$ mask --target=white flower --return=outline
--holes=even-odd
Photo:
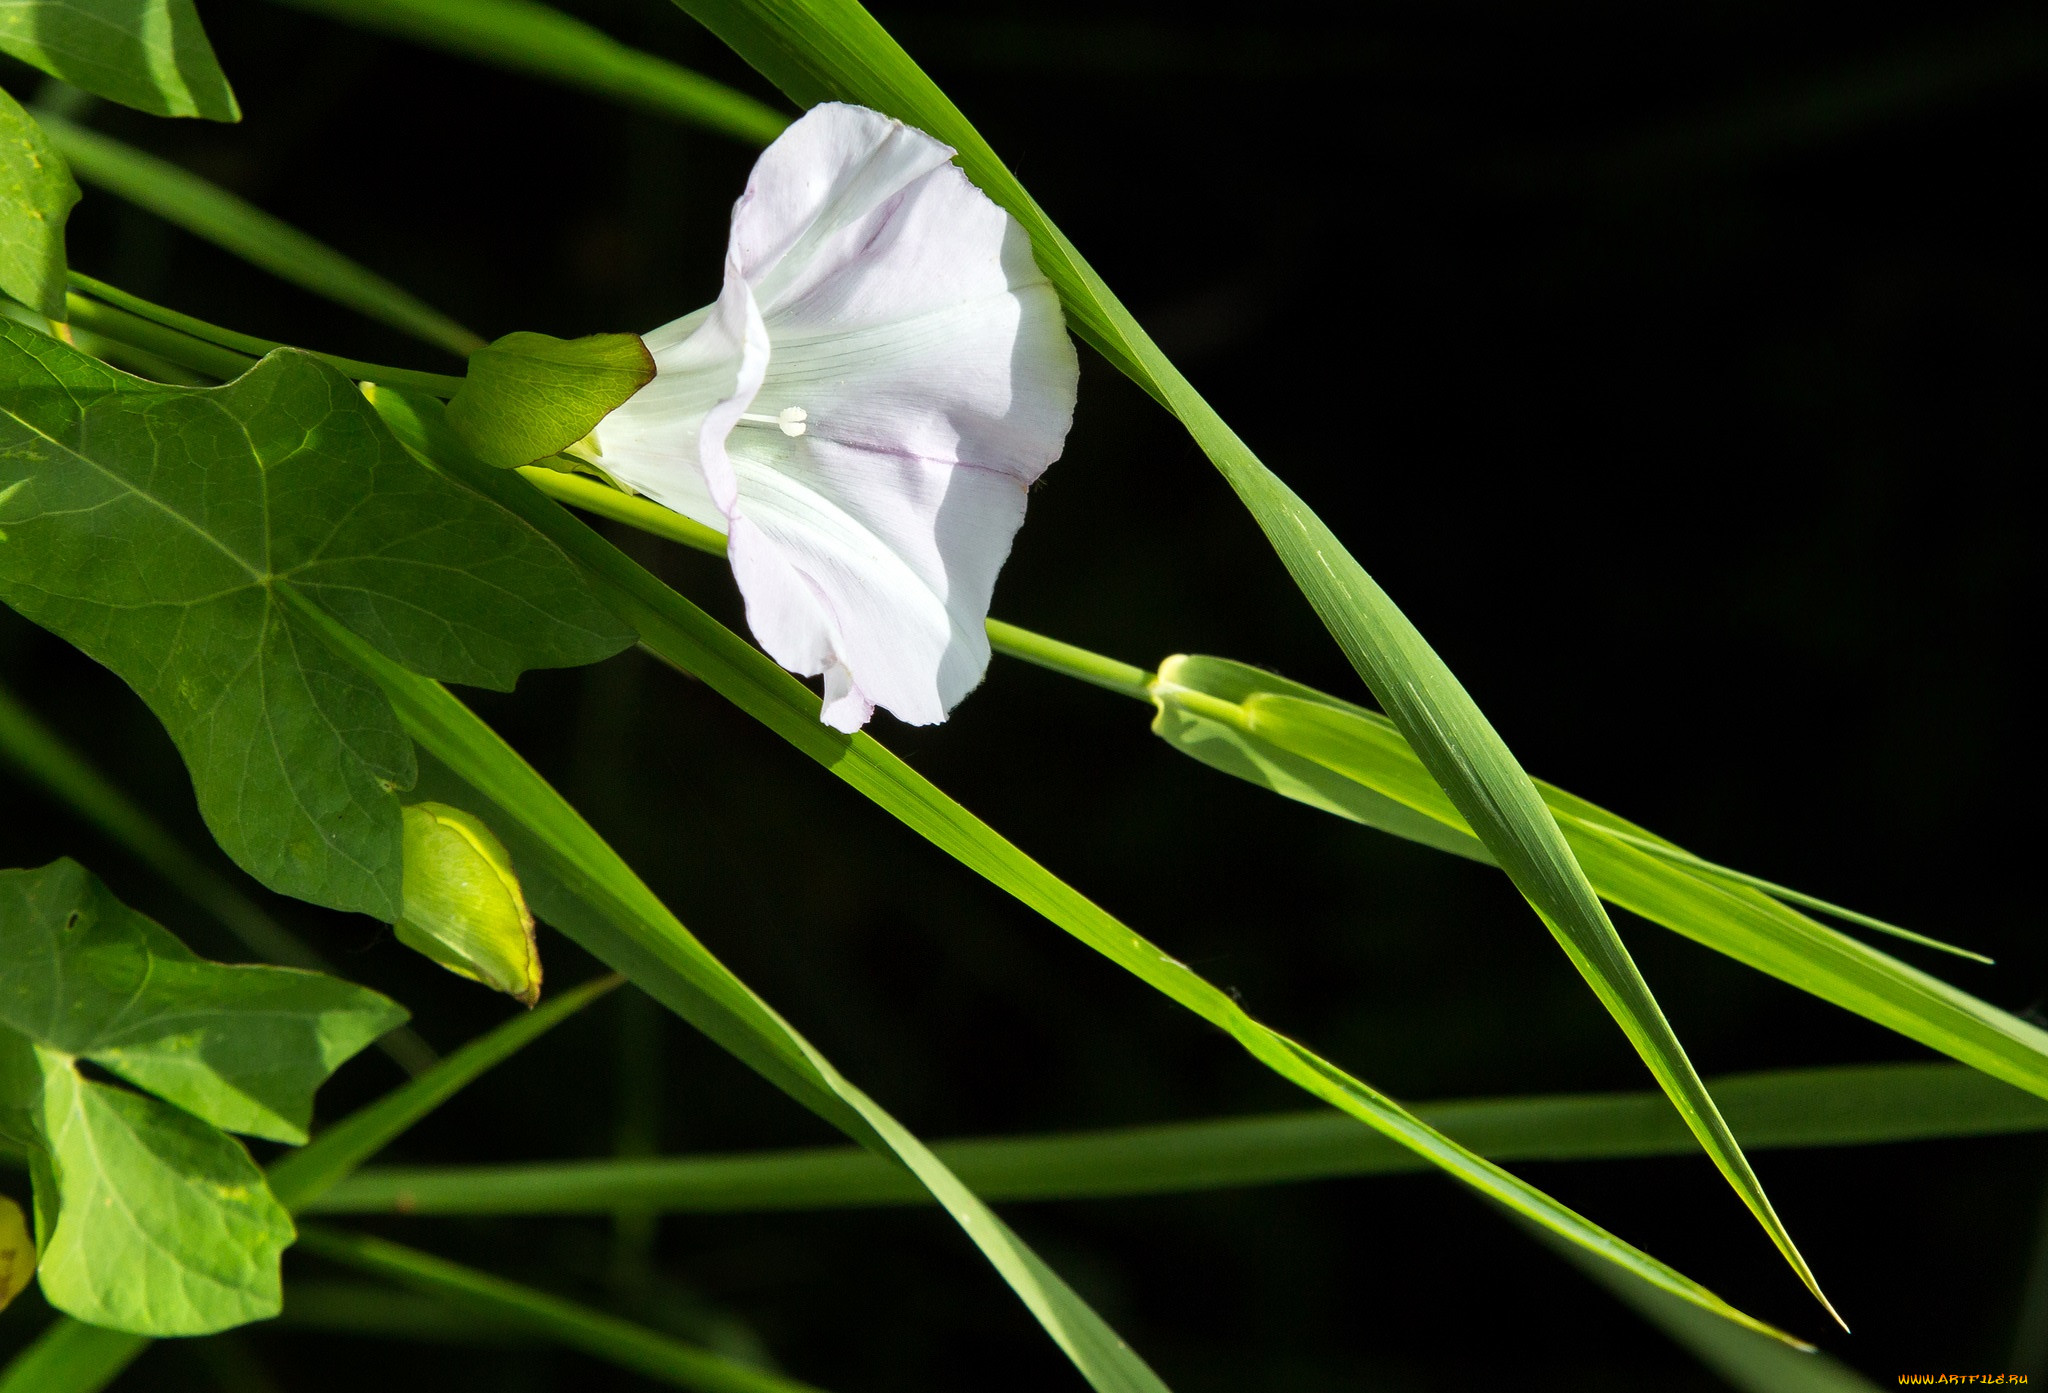
[[[996,575],[1024,518],[1028,485],[1060,454],[1072,415],[1079,366],[1055,292],[1035,264],[1025,232],[949,162],[954,151],[921,132],[862,107],[827,103],[798,120],[762,154],[734,210],[722,292],[716,303],[646,336],[658,375],[597,427],[596,462],[616,481],[728,535],[729,558],[755,639],[786,669],[824,677],[824,722],[847,732],[859,729],[879,705],[912,724],[938,723],[981,680],[990,655],[984,624]]]

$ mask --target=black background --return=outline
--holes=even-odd
[[[2035,522],[2021,488],[2043,459],[2040,156],[2048,32],[2032,9],[1731,4],[1265,8],[1214,21],[1171,4],[877,7],[1228,421],[1314,505],[1438,647],[1529,768],[1717,859],[1989,951],[1998,967],[1914,959],[2013,1011],[2048,999],[2033,863]],[[1295,1108],[1305,1101],[1229,1043],[929,847],[703,688],[633,655],[474,702],[582,807],[714,950],[921,1136],[1023,1132]],[[1003,659],[947,726],[874,732],[1029,852],[1289,1032],[1401,1099],[1650,1086],[1625,1040],[1499,876],[1347,825],[1207,771],[1150,737],[1136,704]],[[725,217],[753,153],[726,139],[253,0],[214,0],[205,15],[248,117],[238,129],[96,111],[99,127],[176,158],[408,286],[485,334],[649,329],[715,294]],[[1451,1182],[1431,1175],[1159,1199],[1011,1207],[1007,1216],[1179,1390],[1719,1387],[1679,1349]],[[1823,1318],[1703,1158],[1521,1167],[1529,1179],[1749,1309],[1814,1337],[1885,1384],[1900,1370],[2009,1370],[2048,1164],[2039,1138],[1756,1154],[1777,1206],[1856,1334],[1827,1336]],[[389,1234],[731,1348],[758,1339],[786,1371],[836,1390],[1067,1388],[1078,1378],[943,1216],[883,1213],[668,1219],[644,1262],[598,1221],[392,1221]],[[1148,665],[1172,651],[1223,653],[1356,697],[1361,687],[1221,480],[1171,419],[1085,351],[1080,414],[997,591],[997,615]],[[481,1082],[393,1149],[394,1159],[486,1161],[604,1154],[649,1137],[668,1152],[831,1142],[827,1129],[688,1030],[613,999]],[[626,1390],[636,1379],[565,1352],[380,1342],[276,1327],[148,1353],[123,1388]],[[425,369],[455,365],[93,193],[74,216],[74,265],[243,331]],[[1702,1072],[1925,1057],[1908,1042],[1624,915],[1620,927]],[[189,787],[161,732],[115,678],[0,612],[0,674],[199,846]],[[275,910],[449,1048],[508,1013],[364,922],[275,901]],[[0,771],[5,865],[76,854],[204,951],[234,957],[233,943],[115,847]],[[660,0],[575,5],[609,32],[773,99],[766,85]],[[720,562],[622,537],[679,588],[739,623]],[[397,1080],[372,1052],[322,1094],[330,1117]],[[553,983],[598,969],[550,936]],[[8,1345],[43,1319],[32,1295],[0,1321]],[[662,1104],[648,1123],[627,1080],[653,1074]],[[293,1256],[291,1281],[337,1274]]]

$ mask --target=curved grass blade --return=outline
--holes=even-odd
[[[672,1386],[708,1393],[819,1393],[815,1386],[763,1371],[607,1314],[399,1244],[368,1236],[311,1227],[301,1230],[299,1246],[326,1259],[376,1275],[420,1293],[452,1299],[484,1315]]]
[[[2048,1032],[1795,910],[1758,889],[1695,871],[1680,850],[1603,809],[1547,784],[1541,787],[1577,857],[1602,895],[1619,906],[2021,1088],[2048,1098]],[[1438,836],[1466,837],[1470,855],[1480,854],[1460,815],[1386,718],[1242,666],[1213,659],[1174,659],[1164,666],[1156,689],[1163,717],[1173,708],[1258,739],[1266,749],[1306,760],[1435,825]],[[1373,808],[1332,809],[1372,822]],[[1343,794],[1326,785],[1327,798],[1303,800],[1327,807]],[[1646,842],[1679,854],[1674,856],[1648,850]],[[1286,792],[1275,779],[1255,779]]]
[[[401,287],[184,168],[49,113],[37,114],[51,141],[81,181],[110,192],[282,278],[460,357],[482,346],[484,340]]]
[[[959,161],[982,190],[1016,217],[1031,237],[1039,264],[1059,291],[1074,329],[1181,421],[1254,516],[1286,568],[1367,684],[1614,1018],[1724,1176],[1813,1295],[1834,1314],[1529,779],[1484,715],[1416,628],[1305,502],[1265,466],[1171,363],[954,104],[856,0],[676,0],[800,106],[831,99],[859,102],[920,127],[957,148]]]
[[[792,119],[764,103],[674,63],[624,45],[561,11],[526,0],[279,0],[292,7],[320,13],[349,24],[554,81],[713,130],[750,144],[766,144]]]
[[[454,1053],[431,1070],[323,1131],[306,1146],[288,1154],[265,1173],[272,1192],[289,1212],[318,1198],[376,1152],[483,1073],[620,984],[616,977],[599,979],[558,995],[544,1006],[512,1018]],[[0,1373],[0,1393],[97,1393],[152,1343],[151,1339],[60,1317]]]
[[[312,1212],[420,1215],[603,1215],[625,1204],[666,1212],[727,1212],[925,1204],[930,1198],[910,1177],[868,1152],[852,1148],[813,1148],[737,1155],[634,1158],[492,1166],[391,1167],[360,1170],[309,1207]],[[1062,1134],[937,1142],[932,1149],[977,1193],[990,1202],[1088,1199],[1195,1192],[1233,1187],[1427,1171],[1428,1161],[1328,1109]],[[1732,1126],[1749,1149],[1831,1147],[2048,1131],[2048,1103],[1963,1067],[1944,1063],[1813,1068],[1726,1077],[1712,1081]],[[1467,1100],[1414,1105],[1415,1116],[1492,1161],[1618,1160],[1688,1154],[1695,1143],[1659,1093],[1641,1092]]]
[[[759,1072],[863,1144],[892,1155],[908,1167],[959,1223],[1098,1393],[1164,1393],[1165,1385],[1083,1300],[906,1129],[851,1082],[702,946],[559,794],[441,685],[402,669],[309,607],[307,617],[385,691],[413,739],[495,807],[506,821],[494,824],[517,855],[522,845],[541,854],[544,864],[522,861],[521,874],[543,916]],[[567,895],[548,896],[543,888],[550,880]]]
[[[819,723],[817,695],[510,472],[493,470],[467,456],[430,403],[366,387],[385,420],[410,447],[532,524],[588,569],[617,612],[636,628],[647,651],[704,681],[931,841],[1163,994],[1232,1035],[1246,1051],[1287,1079],[1425,1157],[1482,1193],[1686,1298],[1754,1328],[1769,1330],[1689,1279],[1617,1239],[1553,1199],[1428,1128],[1384,1095],[1247,1015],[1233,998],[1137,934],[1028,857],[863,733],[848,737]],[[438,687],[398,674],[416,685],[417,698],[402,698],[381,678],[410,729],[414,721],[475,721]],[[458,771],[515,818],[526,819],[553,793],[528,770],[524,782],[493,789],[459,766]],[[496,737],[452,725],[430,737],[424,724],[413,733],[425,747],[448,761],[447,749],[472,740],[474,768],[492,767],[483,743]],[[658,996],[645,977],[634,979]]]
[[[1818,1350],[1796,1350],[1708,1317],[1608,1265],[1591,1262],[1582,1254],[1539,1232],[1541,1238],[1590,1277],[1743,1393],[1877,1393],[1877,1386],[1849,1367]]]
[[[88,1325],[67,1316],[60,1316],[0,1371],[0,1393],[99,1393],[154,1343],[149,1337]]]

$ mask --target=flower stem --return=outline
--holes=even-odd
[[[585,476],[565,473],[543,466],[528,466],[517,471],[542,492],[561,502],[713,555],[725,554],[725,537],[713,529],[641,497],[634,496]],[[992,647],[999,652],[1145,702],[1152,700],[1148,684],[1151,676],[1146,670],[991,617],[985,622]]]

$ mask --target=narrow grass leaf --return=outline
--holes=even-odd
[[[1468,694],[1414,626],[1307,504],[1267,468],[1171,363],[964,116],[857,0],[676,0],[801,106],[830,98],[862,103],[914,124],[952,145],[974,182],[1022,223],[1076,330],[1179,419],[1251,511],[1281,560],[1361,676],[1615,1019],[1725,1177],[1817,1300],[1828,1304],[1527,775]]]
[[[1017,849],[865,734],[845,735],[818,722],[819,698],[769,659],[670,589],[513,473],[497,471],[467,456],[431,403],[373,389],[369,394],[403,441],[543,531],[588,569],[618,613],[636,627],[647,650],[705,682],[945,851],[1170,998],[1233,1036],[1247,1052],[1295,1084],[1416,1151],[1488,1196],[1730,1319],[1757,1324],[1718,1297],[1533,1188],[1429,1129],[1386,1096],[1248,1016],[1230,996],[1131,930]],[[531,816],[538,790],[510,783],[501,790],[478,786],[515,817]],[[441,754],[442,746],[420,734],[421,744]],[[456,732],[439,734],[443,746]]]
[[[1687,852],[1574,795],[1546,784],[1540,790],[1597,891],[1610,902],[2016,1086],[2048,1098],[2048,1032],[1810,917],[1734,877],[1704,872]],[[1409,745],[1385,717],[1251,668],[1219,659],[1176,657],[1163,664],[1153,691],[1161,712],[1154,729],[1200,759],[1300,800],[1406,836],[1416,833],[1381,813],[1387,805],[1435,827],[1419,838],[1478,859],[1489,857]]]
[[[1165,1385],[1083,1300],[900,1124],[856,1087],[701,945],[559,794],[442,686],[395,665],[335,623],[328,634],[392,700],[412,737],[504,815],[493,821],[517,854],[522,842],[542,852],[543,862],[520,864],[521,875],[541,915],[796,1098],[864,1144],[888,1152],[908,1167],[951,1214],[1099,1393],[1163,1393]],[[551,879],[567,892],[550,898],[545,889]]]
[[[328,1260],[374,1274],[421,1293],[453,1300],[491,1317],[668,1385],[708,1393],[819,1393],[815,1386],[761,1370],[559,1297],[386,1240],[311,1227],[302,1233],[299,1246]]]
[[[930,1198],[907,1174],[869,1153],[853,1148],[814,1148],[762,1153],[474,1166],[394,1167],[361,1170],[309,1208],[314,1212],[425,1215],[608,1214],[625,1205],[671,1212],[725,1212],[923,1204]],[[1049,1135],[938,1142],[932,1148],[977,1194],[992,1202],[1086,1199],[1191,1192],[1243,1186],[1426,1171],[1430,1161],[1333,1111],[1319,1110]],[[1921,1063],[1794,1070],[1731,1076],[1712,1081],[1732,1127],[1751,1150],[1881,1144],[2048,1131],[2048,1103],[1959,1065]],[[1620,1160],[1689,1154],[1696,1143],[1659,1093],[1639,1092],[1446,1101],[1414,1105],[1415,1116],[1492,1162]]]
[[[285,280],[461,357],[484,345],[481,338],[409,292],[304,233],[182,167],[49,113],[38,113],[51,141],[81,181],[117,195]]]
[[[773,107],[674,63],[624,45],[559,10],[527,0],[279,0],[292,7],[317,12],[352,25],[585,90],[755,144],[766,144],[792,119]]]

